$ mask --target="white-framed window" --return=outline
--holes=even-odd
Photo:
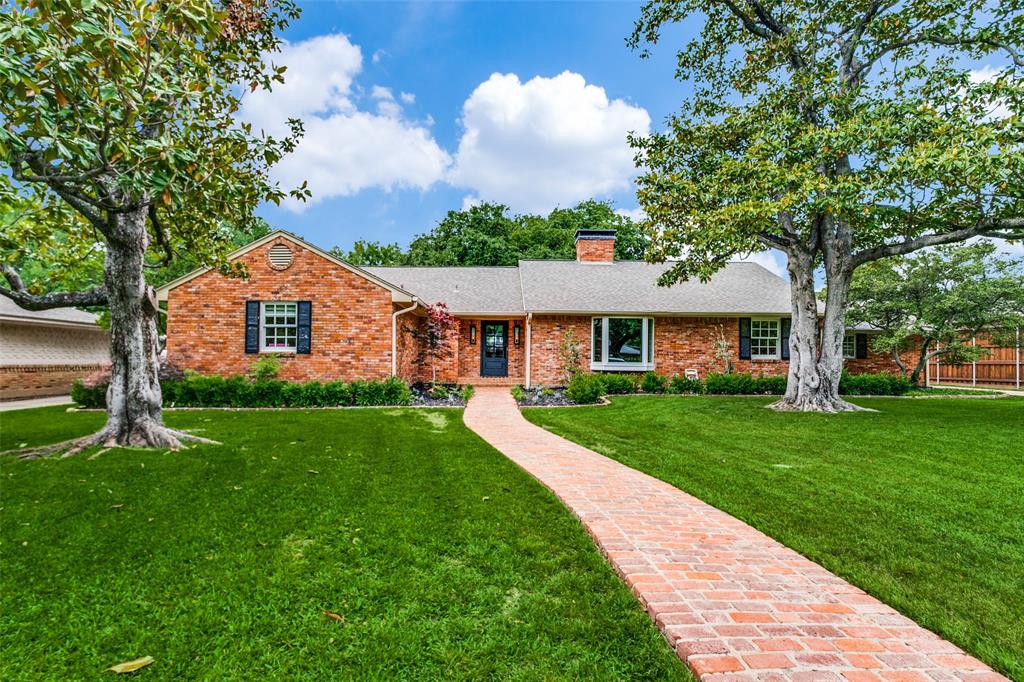
[[[263,301],[261,305],[260,346],[260,352],[296,352],[297,344],[297,302],[279,302]]]
[[[751,324],[750,343],[751,359],[757,360],[776,359],[780,358],[780,322],[779,318],[765,319],[751,318]]]
[[[654,368],[654,319],[647,317],[606,316],[592,318],[591,353],[591,369],[609,371],[646,371]]]
[[[844,335],[843,344],[843,356],[847,359],[852,359],[856,358],[856,334],[852,333],[848,333]]]

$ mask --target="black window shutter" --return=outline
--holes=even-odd
[[[791,327],[791,318],[782,318],[780,323],[781,337],[781,359],[790,359],[790,354],[789,339]]]
[[[307,301],[299,301],[297,304],[297,341],[296,352],[300,354],[309,354],[311,351],[311,302]]]
[[[750,359],[751,355],[750,346],[751,322],[751,318],[739,318],[739,359]]]
[[[867,334],[861,333],[855,334],[855,344],[856,352],[855,354],[857,359],[866,359],[868,356],[868,351]]]
[[[245,352],[248,354],[255,354],[259,352],[260,320],[260,301],[246,301],[245,345]]]

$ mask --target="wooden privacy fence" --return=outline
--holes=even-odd
[[[1021,329],[1016,330],[1016,343],[1012,346],[996,346],[985,336],[972,337],[972,344],[990,351],[976,362],[963,364],[948,364],[941,362],[941,357],[933,358],[927,365],[926,384],[955,384],[986,385],[1020,389],[1024,378],[1022,374]]]

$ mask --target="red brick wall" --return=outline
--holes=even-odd
[[[577,260],[585,262],[612,262],[614,259],[614,249],[615,241],[613,237],[608,239],[580,239],[576,241],[576,246]]]
[[[281,237],[237,259],[248,266],[250,276],[247,280],[228,278],[213,270],[169,291],[167,333],[168,360],[173,364],[205,374],[244,374],[259,355],[245,353],[245,301],[250,300],[312,301],[311,354],[280,353],[282,368],[281,377],[289,380],[380,379],[388,377],[391,371],[391,293],[386,289],[345,269],[296,243]],[[287,269],[277,270],[271,267],[267,257],[267,249],[281,242],[293,250],[293,262]]]
[[[736,372],[748,372],[754,375],[784,375],[788,370],[789,360],[739,360],[738,355],[738,318],[664,317],[655,318],[654,347],[656,372],[666,375],[682,374],[686,369],[695,368],[703,379],[709,372],[722,372],[722,365],[714,356],[714,341],[722,334],[730,341],[734,355],[733,363]],[[551,385],[560,383],[559,349],[566,330],[572,330],[583,351],[584,369],[588,369],[591,355],[591,316],[534,316],[532,330],[533,354],[531,372],[532,383]],[[879,355],[870,350],[867,359],[845,361],[847,369],[855,373],[888,371],[894,372],[899,370],[890,357]]]
[[[436,376],[438,382],[453,383],[460,382],[471,383],[480,378],[481,320],[476,318],[459,318],[457,328],[449,339],[450,352],[448,356],[436,362]],[[408,331],[409,324],[420,324],[423,320],[417,319],[415,323],[410,321],[403,325],[402,333],[405,338],[400,344],[399,361],[402,368],[400,375],[408,381],[430,381],[432,372],[428,361],[421,364],[416,362],[416,342]],[[514,344],[514,320],[509,319],[508,324],[508,375],[510,380],[523,381],[525,361],[525,323],[520,320],[522,327],[520,346]],[[469,326],[474,323],[477,328],[477,342],[471,345]]]
[[[69,393],[72,383],[76,380],[103,369],[105,365],[12,365],[0,367],[0,400],[61,395]]]

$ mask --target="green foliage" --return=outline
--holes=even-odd
[[[600,375],[603,381],[604,391],[607,394],[628,394],[635,393],[637,389],[636,375],[620,373],[607,373]]]
[[[460,399],[463,404],[467,404],[473,396],[475,392],[475,387],[472,385],[464,385],[460,390]]]
[[[899,374],[891,373],[861,374],[850,374],[844,371],[841,377],[839,390],[841,394],[850,395],[896,396],[908,393],[915,386],[908,378]]]
[[[412,397],[410,388],[399,379],[393,377],[383,381],[354,381],[350,383],[335,381],[324,383],[317,381],[299,383],[267,378],[248,381],[242,376],[227,377],[189,373],[184,379],[163,381],[161,387],[165,406],[179,407],[312,407],[409,405]],[[103,382],[92,386],[79,381],[73,385],[71,395],[75,403],[84,408],[104,408],[107,385]]]
[[[604,384],[602,375],[580,372],[575,375],[569,383],[566,389],[566,395],[569,399],[578,404],[589,404],[597,402],[604,393]]]
[[[987,232],[1020,233],[1023,210],[1019,179],[1024,176],[1024,150],[1019,128],[1024,92],[1018,69],[1024,64],[1024,18],[1019,0],[997,3],[974,0],[938,4],[787,0],[756,6],[698,0],[646,2],[629,42],[635,48],[658,43],[663,31],[676,22],[703,22],[678,51],[676,78],[696,85],[665,132],[632,140],[641,169],[637,197],[647,216],[654,258],[680,258],[668,279],[693,275],[706,279],[734,255],[776,247],[810,259],[796,265],[812,269],[826,251],[855,264],[893,254],[874,251],[883,245],[904,244],[909,251],[929,244],[912,241],[920,236],[945,234],[951,242]],[[972,81],[968,64],[977,60],[1005,64],[991,80]],[[1000,103],[1011,115],[990,115]],[[820,230],[823,219],[837,229]]]
[[[448,397],[450,393],[448,388],[442,384],[434,384],[429,391],[430,397],[437,400],[442,400]]]
[[[981,358],[986,351],[970,344],[971,336],[981,331],[1011,342],[1017,327],[1024,326],[1024,260],[1000,257],[993,242],[981,242],[962,246],[945,246],[906,257],[876,261],[858,269],[850,289],[849,326],[867,322],[882,332],[872,336],[872,350],[881,353],[913,349],[919,359],[915,364],[902,369],[913,382],[919,383],[928,358],[938,357],[944,363],[972,362]]]
[[[731,374],[709,373],[705,379],[704,390],[707,394],[728,395],[781,395],[785,393],[786,383],[786,377],[765,376],[755,377],[748,373],[737,373]]]
[[[398,245],[358,240],[348,252],[336,247],[330,251],[337,256],[355,264],[366,265],[465,266],[488,266],[515,265],[519,259],[571,259],[575,257],[574,233],[581,228],[617,230],[615,256],[621,260],[640,260],[644,258],[648,238],[630,218],[615,213],[610,203],[588,200],[572,208],[554,210],[545,217],[537,215],[510,215],[508,206],[486,203],[458,211],[451,211],[429,232],[415,238],[404,254]]]
[[[118,241],[118,221],[129,213],[144,216],[152,246],[145,256],[157,284],[197,265],[221,266],[230,274],[243,274],[240,268],[229,267],[223,258],[232,248],[267,229],[264,221],[253,214],[259,204],[309,196],[304,187],[285,191],[270,179],[269,168],[292,149],[302,130],[301,122],[293,120],[284,136],[267,136],[236,120],[243,93],[283,82],[285,68],[269,61],[280,46],[279,32],[299,14],[291,0],[265,2],[189,0],[170,3],[91,0],[87,3],[67,2],[6,3],[0,17],[0,81],[9,85],[0,101],[0,165],[0,218],[3,222],[2,261],[24,271],[30,291],[90,288],[99,284],[104,246]]]
[[[653,371],[648,371],[643,374],[641,379],[640,386],[644,393],[661,393],[665,392],[666,387],[668,380],[666,376],[660,375]]]
[[[516,402],[524,402],[527,398],[525,388],[521,385],[514,385],[511,389],[511,394]]]
[[[550,387],[545,386],[538,389],[538,394],[542,397],[551,397],[555,395],[555,390]]]
[[[667,388],[667,392],[673,394],[700,394],[704,392],[704,384],[698,379],[689,379],[682,375],[675,375],[670,380]]]
[[[252,378],[256,381],[264,381],[277,378],[280,371],[280,360],[277,354],[267,354],[262,356],[257,360],[251,363],[249,373]]]

